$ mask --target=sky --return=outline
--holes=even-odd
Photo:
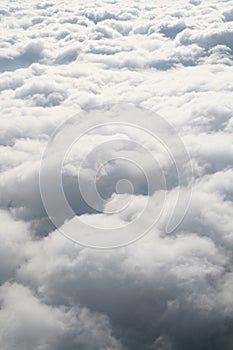
[[[233,0],[147,0],[46,1],[6,0],[0,3],[0,109],[0,350],[232,350],[233,344],[233,143]]]

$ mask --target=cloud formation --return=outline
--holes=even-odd
[[[98,1],[93,4],[80,1],[71,5],[68,0],[29,2],[23,0],[19,4],[7,0],[0,10],[2,39],[0,49],[0,89],[1,97],[0,136],[0,218],[1,222],[0,269],[0,346],[2,350],[87,350],[231,350],[233,342],[233,273],[232,269],[233,227],[233,159],[232,136],[233,128],[232,69],[233,1],[205,0],[149,2],[128,0]],[[157,113],[176,129],[189,153],[193,169],[193,188],[189,209],[182,223],[169,235],[166,230],[167,221],[177,194],[177,180],[169,160],[160,147],[138,133],[133,134],[122,129],[97,132],[83,137],[78,148],[69,154],[63,169],[64,189],[70,204],[81,220],[96,226],[125,225],[136,216],[148,196],[142,173],[126,163],[118,161],[110,163],[98,174],[98,188],[105,200],[101,213],[91,209],[83,200],[76,182],[77,167],[81,165],[86,183],[105,159],[121,155],[137,161],[140,157],[138,148],[126,142],[132,139],[148,147],[157,157],[168,181],[167,205],[156,227],[147,235],[133,244],[116,250],[93,250],[74,244],[60,234],[50,221],[42,203],[39,185],[40,160],[47,143],[57,127],[74,115],[86,115],[98,105],[128,102]],[[149,174],[154,174],[157,186],[149,193],[152,205],[148,215],[153,218],[158,211],[164,190],[159,171],[155,174],[147,158],[141,157],[140,163]],[[116,183],[123,178],[133,182],[135,191],[132,195],[127,186],[116,194]],[[81,163],[90,149],[99,147],[105,143],[109,144],[107,148],[86,158],[86,163]],[[132,197],[132,204],[124,213],[106,214],[109,210],[121,208]],[[59,228],[74,224],[74,218],[63,216]],[[114,140],[121,140],[121,148],[110,143]],[[48,167],[48,185],[54,182]],[[80,129],[85,121],[80,116]],[[146,216],[142,225],[148,221]]]

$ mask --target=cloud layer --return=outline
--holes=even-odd
[[[147,1],[122,0],[71,3],[65,0],[23,2],[7,1],[1,5],[0,88],[1,97],[0,136],[0,216],[1,223],[0,268],[0,346],[2,350],[138,350],[231,350],[233,342],[233,272],[232,268],[233,230],[233,150],[232,143],[233,121],[232,77],[233,31],[233,0]],[[168,216],[177,195],[176,179],[171,165],[163,150],[139,133],[132,134],[121,129],[98,132],[83,137],[77,151],[71,152],[64,165],[63,177],[65,193],[76,214],[93,225],[124,225],[134,218],[148,195],[142,174],[123,162],[112,162],[98,175],[98,188],[106,201],[101,214],[91,209],[84,203],[76,184],[77,166],[83,166],[84,179],[88,182],[92,174],[105,159],[122,155],[137,160],[140,153],[136,147],[126,145],[130,139],[148,146],[160,162],[168,180],[167,206],[156,228],[136,243],[120,249],[107,251],[84,248],[69,241],[52,225],[43,206],[39,185],[40,160],[49,139],[57,127],[73,115],[90,112],[97,105],[128,102],[158,113],[176,129],[189,153],[193,169],[193,186],[189,209],[184,219],[177,229],[169,235],[166,231]],[[108,210],[122,206],[130,198],[127,188],[117,195],[115,189],[117,181],[125,177],[134,183],[133,204],[124,214],[106,215]],[[149,195],[153,206],[148,214],[151,218],[157,213],[164,190],[159,171],[155,174],[157,185]],[[81,163],[89,149],[120,139],[123,146],[118,148],[114,144]],[[63,216],[59,226],[74,225],[73,218]],[[152,174],[150,161],[143,157],[143,169]],[[48,168],[48,184],[53,181]],[[80,119],[80,130],[85,120]]]

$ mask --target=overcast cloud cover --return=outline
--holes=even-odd
[[[1,42],[0,47],[0,90],[1,94],[0,137],[0,284],[0,350],[232,350],[233,346],[233,160],[233,0],[163,0],[145,1],[115,0],[81,1],[55,0],[47,1],[5,0],[0,3]],[[114,250],[95,250],[81,247],[62,236],[49,221],[41,200],[39,185],[40,160],[48,140],[57,126],[73,115],[93,108],[98,104],[130,102],[157,113],[175,127],[189,152],[193,168],[193,188],[189,209],[180,226],[171,234],[166,233],[166,212],[156,227],[146,236],[132,245]],[[114,182],[125,174],[134,179],[136,204],[124,215],[96,214],[73,193],[76,166],[90,145],[99,145],[116,137],[110,132],[84,137],[77,159],[68,160],[64,167],[64,188],[76,213],[97,225],[112,220],[113,224],[127,222],[144,202],[146,195],[142,176],[123,164],[114,163],[99,179],[100,191],[108,202],[104,210],[114,206]],[[155,149],[169,177],[168,203],[172,203],[176,193],[176,186],[169,163],[160,151]],[[98,166],[98,160],[85,164],[86,178]],[[151,197],[157,211],[156,191],[162,194],[163,188],[159,183]],[[121,150],[109,147],[107,156],[118,154]],[[124,152],[137,158],[137,150],[129,148]],[[117,137],[127,141],[127,136],[119,128]],[[150,142],[135,134],[135,140],[142,143]],[[150,172],[150,164],[145,162],[144,167]]]

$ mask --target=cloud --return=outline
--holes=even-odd
[[[70,308],[49,306],[45,304],[36,297],[31,290],[17,283],[11,285],[7,284],[3,285],[0,290],[1,310],[0,320],[1,328],[1,348],[5,350],[16,348],[24,350],[33,348],[42,349],[62,349],[79,347],[83,348],[100,349],[121,349],[121,345],[111,334],[107,318],[101,315],[89,313],[91,312],[84,308],[75,307],[75,309],[70,310]],[[30,311],[33,310],[33,315]],[[9,327],[11,331],[9,334]]]
[[[58,305],[74,305],[78,302],[95,310],[106,313],[110,318],[114,328],[128,348],[140,348],[146,344],[158,343],[161,337],[168,338],[170,343],[179,348],[185,348],[185,343],[194,344],[193,349],[202,345],[211,346],[210,338],[216,339],[216,342],[224,343],[230,340],[230,326],[222,330],[220,326],[222,320],[230,315],[232,310],[230,300],[227,296],[228,284],[232,282],[232,275],[224,272],[224,267],[228,259],[221,254],[218,249],[210,239],[192,234],[179,235],[175,238],[162,239],[158,237],[151,237],[129,249],[112,252],[80,250],[66,241],[57,233],[53,233],[40,248],[41,254],[30,259],[28,264],[24,265],[19,272],[19,277],[24,281],[32,281],[40,290],[49,303],[54,302]],[[178,317],[179,322],[174,330],[173,323]]]
[[[72,350],[76,349],[91,350],[232,350],[233,305],[232,300],[233,277],[232,264],[233,161],[232,136],[233,127],[232,76],[232,0],[214,2],[207,0],[148,2],[128,0],[98,1],[94,4],[81,1],[71,4],[66,0],[32,3],[23,0],[18,5],[8,1],[0,10],[2,39],[0,50],[0,90],[1,94],[0,139],[0,217],[1,224],[0,269],[0,347],[4,350]],[[79,143],[67,153],[62,172],[64,191],[76,215],[58,214],[60,221],[57,229],[51,222],[43,205],[39,185],[39,172],[42,155],[51,136],[57,127],[76,114],[77,123],[68,125],[49,155],[54,162],[46,168],[45,177],[47,188],[53,188],[56,172],[54,167],[64,144],[70,136],[91,127],[94,121],[92,112],[99,106],[114,103],[122,105],[128,102],[154,112],[147,129],[153,131],[157,125],[156,112],[174,127],[187,148],[193,169],[192,194],[187,214],[176,229],[169,234],[166,229],[178,194],[176,171],[165,150],[143,132],[120,127],[103,129],[84,134]],[[120,226],[122,235],[117,240],[135,238],[158,214],[166,191],[166,203],[163,213],[154,228],[145,236],[133,244],[115,250],[93,250],[75,244],[63,236],[59,230],[73,229],[74,237],[92,241],[94,232],[95,243],[116,242],[110,228]],[[100,208],[91,207],[84,199],[93,200],[93,174],[97,175],[96,182],[98,191],[104,198]],[[151,206],[133,230],[130,224],[149,200]],[[153,181],[154,187],[149,191],[142,171],[133,165],[137,163]],[[87,198],[83,198],[76,176],[81,166],[82,182]],[[151,158],[142,151],[141,146],[148,148],[158,161],[157,168],[151,162]],[[112,114],[98,115],[99,121],[109,122]],[[131,159],[131,163],[117,159],[104,166],[105,161],[121,157]],[[167,181],[167,192],[161,177],[161,168]],[[52,199],[55,212],[61,203]],[[97,237],[98,227],[106,229]],[[189,193],[189,188],[186,182],[183,193]],[[172,146],[172,137],[165,144]],[[180,155],[173,144],[173,153]],[[132,114],[136,124],[136,114]]]
[[[1,67],[0,71],[3,72],[10,71],[14,71],[21,68],[25,68],[29,66],[33,63],[39,61],[42,56],[43,46],[41,42],[31,42],[25,46],[22,50],[16,53],[6,53],[6,57],[2,56],[0,56],[0,61]]]
[[[229,9],[231,10],[224,11],[223,14],[225,21],[230,21],[228,22],[233,21],[233,9]]]
[[[0,280],[1,284],[10,279],[14,276],[15,272],[20,265],[24,260],[24,246],[27,241],[30,240],[29,228],[26,224],[22,222],[18,222],[12,219],[7,211],[0,210],[1,230],[1,234],[0,263]]]
[[[220,45],[224,45],[228,47],[232,50],[233,48],[231,40],[232,34],[232,30],[226,29],[222,29],[222,30],[207,32],[209,31],[193,34],[190,29],[186,29],[180,36],[179,39],[181,44],[188,45],[191,43],[196,43],[200,46],[206,48],[204,49],[209,49],[215,46]]]
[[[56,106],[62,103],[66,96],[64,91],[54,84],[49,83],[41,83],[40,79],[35,79],[33,84],[29,84],[20,88],[16,89],[15,93],[15,97],[17,98],[26,99],[31,98],[33,102],[34,105],[47,107]]]

